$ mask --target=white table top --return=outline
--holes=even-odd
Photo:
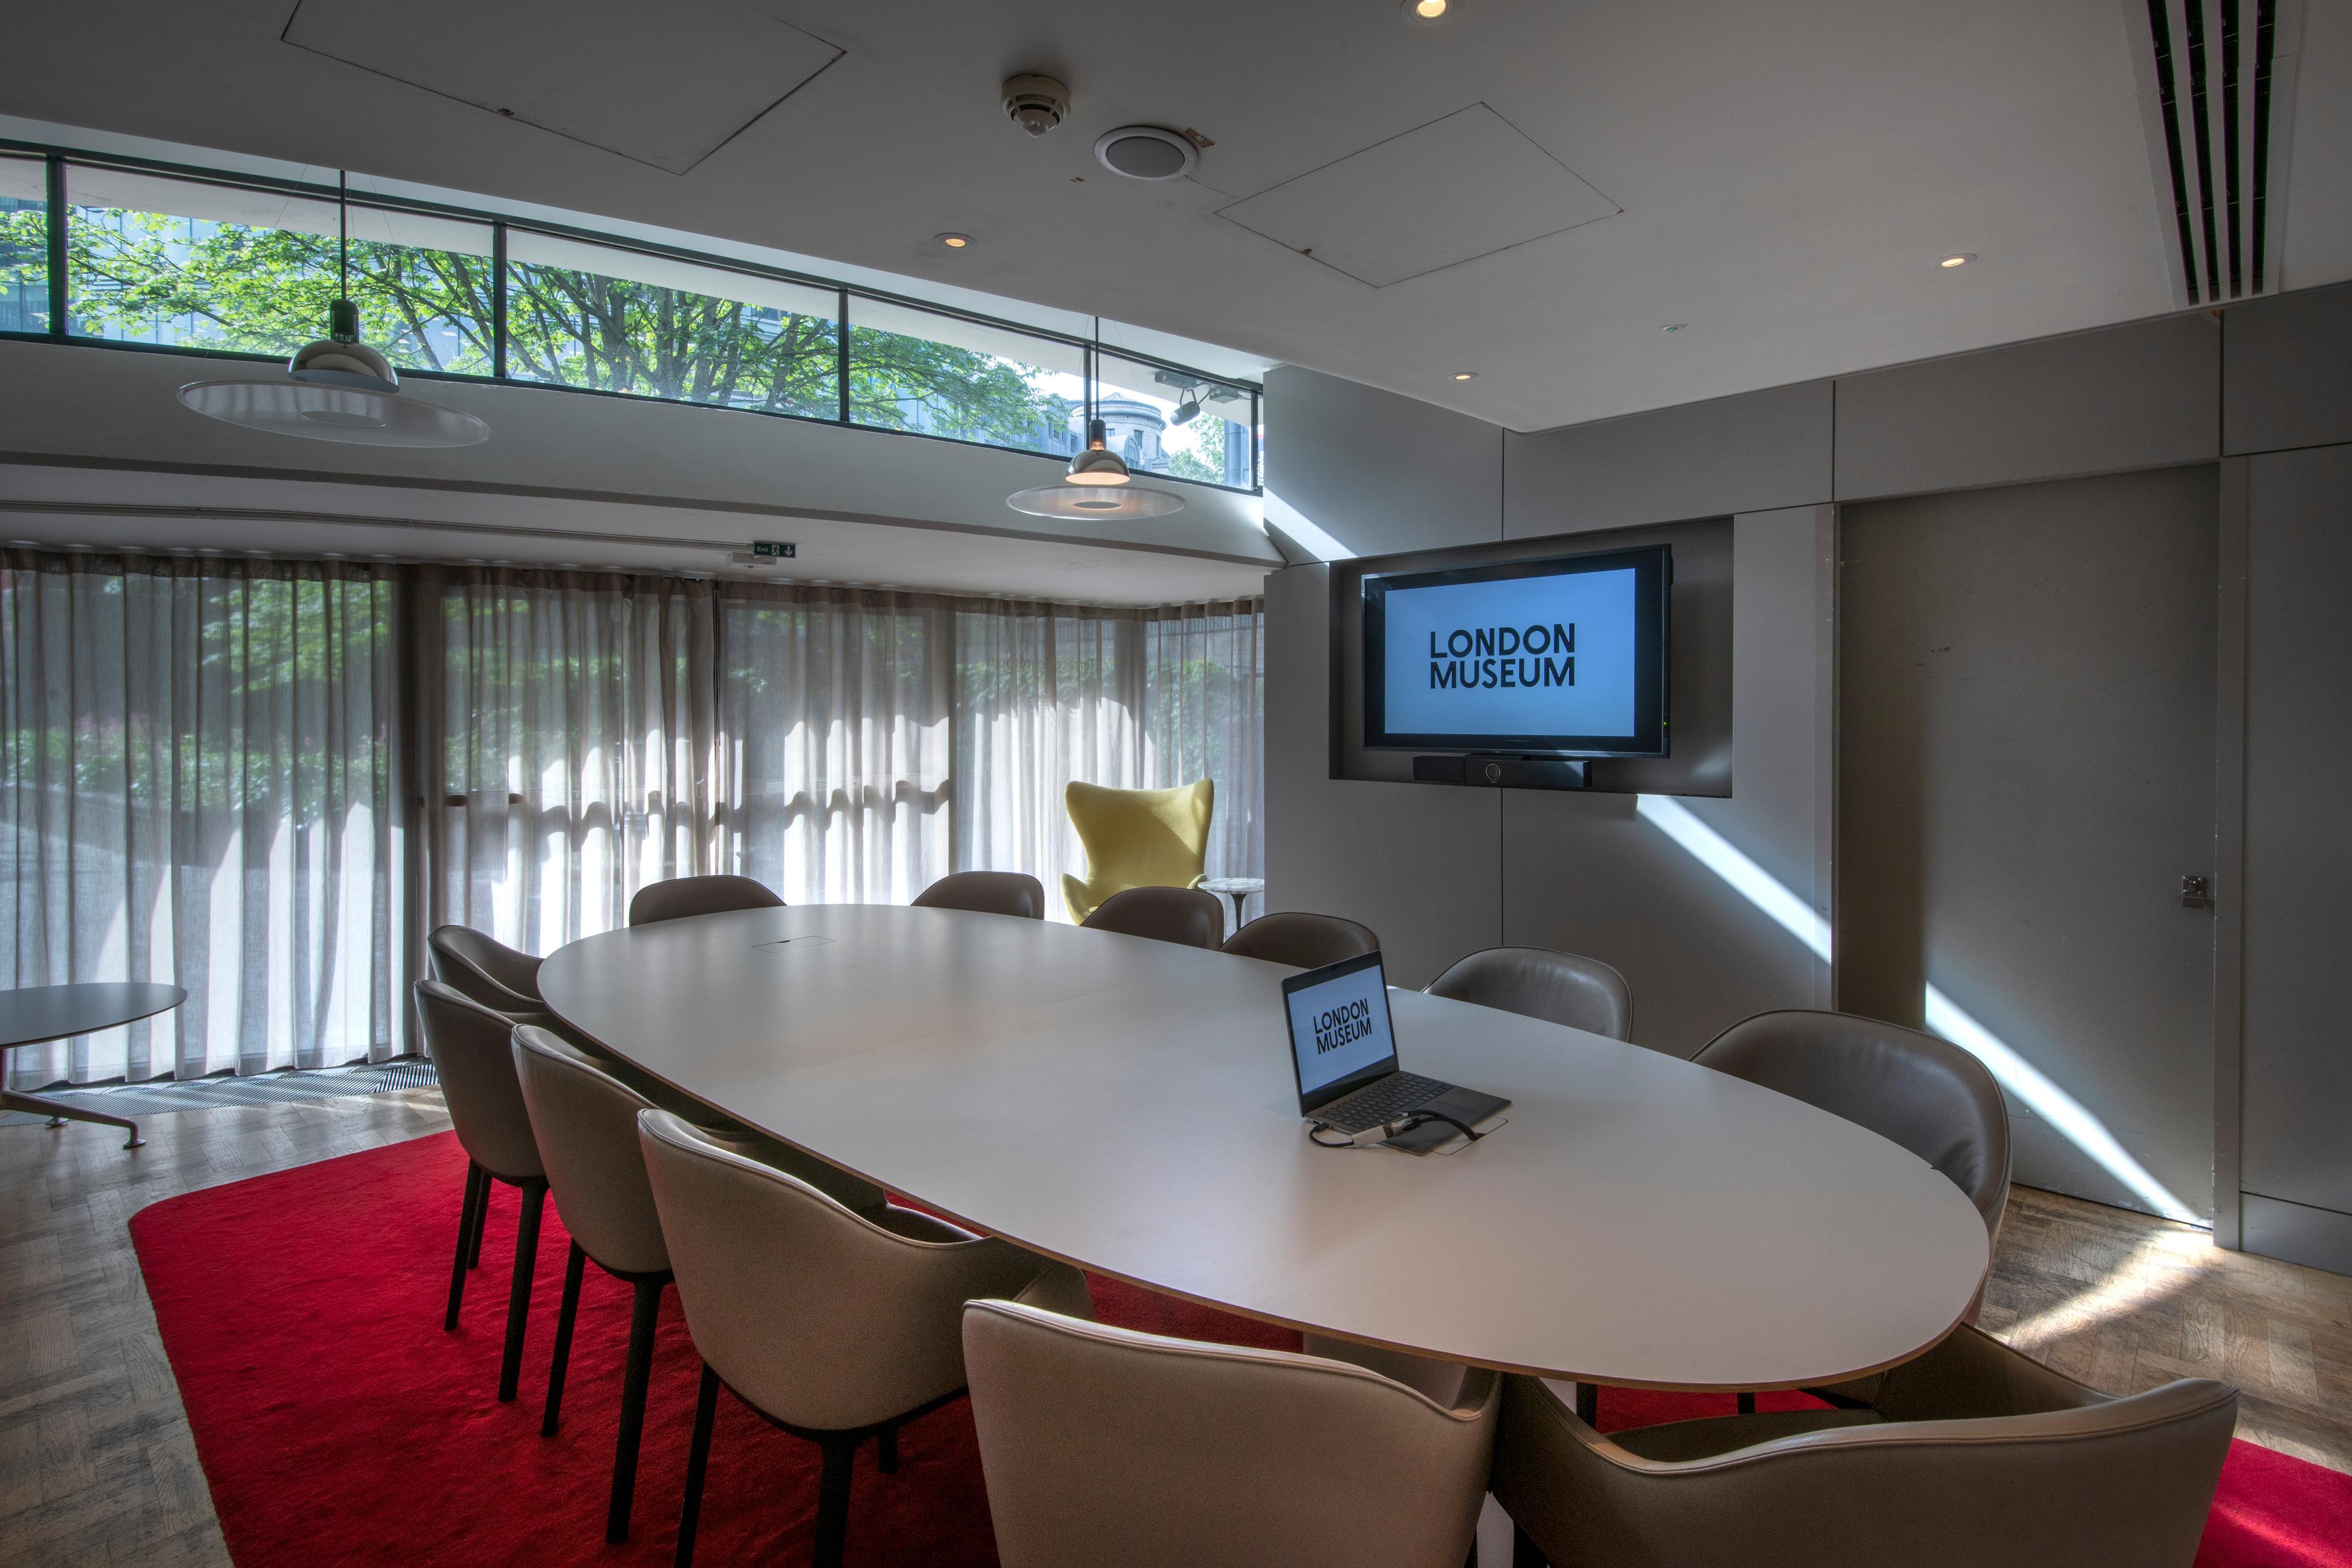
[[[1903,1361],[1942,1337],[1961,1317],[1987,1271],[1990,1242],[1976,1209],[1954,1185],[1905,1149],[1810,1106],[1673,1058],[1513,1015],[1397,990],[1391,1000],[1404,1067],[1512,1098],[1507,1125],[1453,1156],[1314,1148],[1300,1124],[1278,984],[1290,969],[1203,950],[997,915],[877,906],[816,906],[702,916],[587,938],[551,956],[538,982],[564,1020],[686,1092],[827,1160],[982,1229],[1093,1269],[1268,1321],[1461,1362],[1612,1384],[1696,1388],[1790,1386],[1832,1381]]]

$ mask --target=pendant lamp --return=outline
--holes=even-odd
[[[402,395],[397,372],[382,353],[361,340],[359,316],[348,289],[348,173],[339,182],[339,296],[330,306],[327,337],[304,345],[288,361],[286,380],[221,380],[193,382],[178,389],[178,401],[195,412],[241,426],[280,434],[349,443],[414,447],[452,447],[478,444],[489,438],[488,425],[472,416]]]

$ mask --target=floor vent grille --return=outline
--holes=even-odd
[[[2165,245],[2178,300],[2185,304],[2211,303],[2278,290],[2294,65],[2300,50],[2303,0],[2121,0],[2133,41],[2152,175],[2160,198],[2168,194]]]

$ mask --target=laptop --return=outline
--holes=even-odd
[[[1291,976],[1283,983],[1302,1118],[1354,1136],[1419,1111],[1437,1111],[1470,1128],[1509,1105],[1504,1099],[1400,1069],[1381,953],[1376,952]],[[1436,1121],[1395,1140],[1395,1145],[1423,1152],[1457,1136],[1456,1128]]]

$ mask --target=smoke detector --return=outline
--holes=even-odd
[[[1185,133],[1161,127],[1132,125],[1111,130],[1097,140],[1093,150],[1098,162],[1115,173],[1131,178],[1154,181],[1172,180],[1190,174],[1199,162],[1199,144]]]
[[[1068,115],[1070,104],[1068,89],[1058,79],[1045,75],[1024,74],[1008,78],[1003,85],[1003,101],[1007,116],[1032,136],[1042,136],[1060,125]]]

